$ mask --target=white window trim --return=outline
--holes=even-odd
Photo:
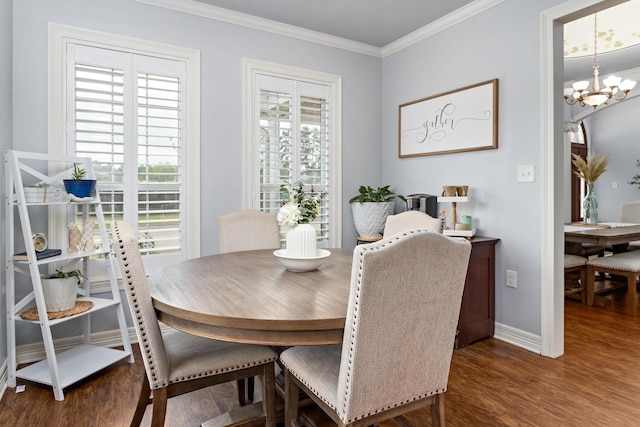
[[[243,126],[243,178],[244,208],[252,209],[256,190],[253,185],[255,181],[258,161],[255,157],[254,143],[259,141],[260,136],[254,134],[254,96],[259,96],[253,92],[253,78],[255,73],[263,73],[288,79],[302,80],[308,82],[330,86],[334,103],[331,109],[332,118],[330,132],[330,146],[332,154],[330,168],[332,175],[328,192],[335,207],[331,212],[332,217],[329,238],[334,247],[342,247],[342,83],[342,76],[257,60],[244,58],[243,63],[244,80],[243,109],[244,113]]]
[[[200,52],[196,50],[84,29],[49,23],[48,48],[48,152],[66,153],[65,133],[66,123],[64,91],[65,85],[65,55],[67,43],[76,43],[127,51],[147,55],[151,54],[170,59],[185,61],[187,68],[187,86],[185,91],[187,107],[190,112],[186,123],[186,145],[187,161],[189,166],[184,187],[189,189],[189,194],[186,199],[185,231],[188,241],[184,248],[186,259],[199,257],[201,245],[200,216]],[[49,239],[54,242],[62,242],[66,237],[65,231],[54,224],[51,215],[49,221]]]

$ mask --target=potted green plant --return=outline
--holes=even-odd
[[[42,285],[47,312],[56,312],[68,310],[75,306],[77,295],[77,288],[81,283],[83,276],[82,272],[77,269],[69,271],[64,271],[60,267],[56,272],[47,276],[42,279]]]
[[[375,189],[370,186],[360,186],[359,193],[348,201],[351,204],[354,222],[359,237],[371,239],[379,238],[383,232],[387,216],[393,215],[395,207],[395,199],[398,198],[406,203],[406,199],[403,195],[398,195],[392,192],[388,185]]]
[[[74,162],[71,179],[63,179],[65,189],[68,193],[80,198],[92,197],[95,190],[96,183],[96,179],[85,179],[86,171],[75,163]]]

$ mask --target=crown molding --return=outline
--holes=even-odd
[[[383,58],[398,52],[453,26],[504,2],[505,0],[476,0],[429,24],[387,45],[380,50]]]
[[[380,58],[393,54],[469,18],[501,3],[507,0],[477,0],[445,16],[382,48],[375,46],[350,40],[303,28],[245,14],[191,0],[132,0],[137,2],[228,23],[242,26],[341,49]]]
[[[199,16],[210,19],[255,29],[302,40],[376,57],[381,57],[381,49],[378,47],[333,36],[299,27],[217,7],[190,0],[132,0],[137,2]]]

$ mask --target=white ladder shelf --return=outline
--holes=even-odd
[[[24,189],[29,182],[62,189],[63,179],[69,179],[75,163],[86,170],[86,179],[96,179],[91,158],[61,156],[6,150],[5,154],[6,264],[7,343],[8,359],[8,385],[15,388],[17,377],[51,386],[56,400],[64,400],[63,389],[116,362],[126,359],[133,364],[132,351],[107,233],[100,196],[97,190],[92,200],[80,203],[61,201],[27,201]],[[58,209],[80,209],[84,226],[87,222],[90,214],[95,215],[101,248],[93,251],[71,252],[63,248],[61,255],[38,260],[32,238],[32,223],[31,212],[40,219],[45,215],[50,215],[49,206]],[[78,262],[82,264],[83,281],[78,301],[93,301],[93,307],[85,312],[58,319],[48,319],[42,286],[42,268],[56,266],[72,266]],[[16,323],[37,324],[40,328],[47,358],[17,371],[16,349]],[[103,310],[115,311],[121,337],[123,350],[113,349],[94,345],[90,343],[91,314]],[[52,335],[52,327],[72,321],[81,322],[83,343],[65,351],[56,353]],[[104,258],[104,272],[108,278],[111,296],[107,298],[98,298],[91,295],[88,267],[89,259]],[[20,289],[16,292],[16,278],[21,275],[30,279],[32,289]],[[20,315],[35,303],[39,320],[25,320]],[[12,255],[26,249],[27,260],[15,261]],[[14,236],[21,227],[22,237]],[[17,302],[16,296],[26,294]],[[20,226],[16,226],[16,211]]]

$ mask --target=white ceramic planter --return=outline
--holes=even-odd
[[[75,306],[77,294],[77,277],[70,277],[68,278],[64,278],[42,279],[42,284],[47,312],[56,312],[68,310]]]
[[[368,202],[362,203],[356,202],[351,204],[355,226],[359,236],[371,238],[378,237],[382,234],[386,222],[386,218],[394,213],[395,204],[394,200],[389,202]]]

